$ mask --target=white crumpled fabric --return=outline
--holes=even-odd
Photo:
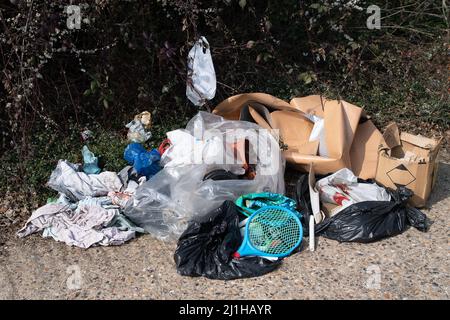
[[[64,242],[69,245],[84,248],[88,248],[94,245],[119,245],[135,237],[136,232],[144,233],[143,229],[137,227],[129,221],[120,213],[119,206],[113,204],[111,198],[106,194],[119,192],[123,189],[132,194],[139,184],[130,179],[131,167],[124,168],[119,175],[114,172],[103,172],[99,174],[87,174],[81,171],[81,166],[69,162],[65,160],[60,160],[51,175],[48,186],[59,192],[59,198],[53,203],[49,203],[34,211],[22,229],[16,233],[20,238],[41,231],[44,237],[51,237],[58,241]]]
[[[75,210],[71,210],[67,205],[59,203],[51,203],[45,205],[34,211],[23,228],[16,233],[20,237],[24,237],[43,230],[43,237],[51,237],[58,241],[64,242],[69,245],[84,248],[88,248],[94,245],[119,245],[135,237],[135,230],[119,230],[116,226],[108,227],[119,213],[119,209],[106,209],[98,205],[81,203]]]
[[[188,55],[187,65],[188,63],[186,95],[189,100],[196,106],[202,106],[206,101],[214,98],[216,91],[216,76],[208,42],[205,37],[202,36],[193,46]]]
[[[51,188],[59,192],[64,194],[74,201],[81,200],[87,197],[93,197],[106,196],[111,191],[121,191],[123,184],[117,173],[108,171],[97,174],[91,174],[89,175],[81,171],[77,171],[77,166],[65,160],[59,160],[56,169],[53,171],[47,184]]]

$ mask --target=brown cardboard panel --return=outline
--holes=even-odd
[[[292,145],[289,146],[289,150],[286,150],[282,151],[286,159],[290,158],[289,159],[288,162],[291,162],[292,159],[294,159],[293,155],[297,155],[301,154],[303,158],[304,157],[307,156],[311,156],[315,159],[321,157],[314,155],[318,153],[317,152],[319,144],[319,141],[308,141],[301,145],[292,146]],[[309,164],[309,161],[305,163]]]
[[[358,126],[350,151],[351,165],[352,170],[355,175],[363,179],[375,178],[379,154],[378,150],[379,146],[383,143],[383,137],[380,132],[370,120],[368,120]]]
[[[249,105],[248,110],[250,115],[258,125],[265,129],[270,129],[273,127],[269,124],[268,120],[269,121],[265,113],[263,117],[257,110],[256,111],[254,105]]]
[[[307,155],[301,154],[287,150],[282,153],[286,159],[291,165],[293,167],[304,172],[308,172],[309,165],[314,162],[315,172],[318,174],[324,174],[333,173],[340,169],[346,167],[344,161],[341,159],[336,159],[326,158],[318,156]]]
[[[345,101],[332,100],[316,95],[292,99],[289,104],[280,99],[261,93],[250,93],[230,97],[218,105],[213,112],[228,119],[236,119],[248,117],[265,128],[278,128],[284,143],[288,145],[288,150],[283,152],[287,161],[301,170],[308,170],[308,165],[314,161],[318,174],[331,173],[345,167],[352,169],[357,175],[367,179],[375,177],[380,134],[373,124],[364,122],[360,123],[360,119],[366,119],[366,115],[361,108]],[[314,124],[305,117],[305,113],[324,117],[325,135],[329,157],[317,156],[318,141],[309,141],[309,137]]]
[[[310,95],[310,96],[294,98],[290,101],[290,105],[295,108],[304,112],[307,114],[310,114],[318,116],[322,118],[324,117],[324,106],[325,102],[329,100],[322,96],[318,95]]]
[[[324,114],[325,138],[328,151],[330,158],[339,159],[344,155],[344,149],[345,145],[350,146],[353,141],[353,137],[351,133],[347,135],[348,131],[346,125],[345,113],[341,103],[336,100],[331,101],[327,101],[325,105]]]
[[[386,128],[384,133],[383,134],[383,138],[387,148],[392,149],[397,146],[401,145],[399,129],[396,123],[390,123]]]
[[[322,212],[328,217],[332,217],[334,214],[334,212],[333,211],[338,208],[341,208],[338,205],[325,202],[322,202],[321,207]]]
[[[317,140],[313,141],[309,141],[301,145],[296,147],[297,154],[298,153],[305,155],[317,155],[319,146],[319,141]]]
[[[295,107],[306,113],[323,117],[325,124],[325,137],[329,154],[329,158],[338,159],[344,162],[345,167],[351,167],[349,151],[353,142],[354,136],[362,113],[362,109],[345,101],[331,100],[326,99],[320,96],[315,95],[301,98],[293,98],[290,103]]]
[[[429,149],[431,150],[435,148],[438,144],[438,140],[436,140],[428,138],[422,136],[418,136],[410,134],[411,133],[402,132],[400,136],[401,141],[410,143],[411,144],[419,147],[422,149]]]
[[[362,109],[345,101],[329,100],[317,95],[292,99],[290,103],[293,107],[297,108],[307,114],[313,114],[324,118],[325,124],[325,133],[327,146],[330,158],[339,159],[345,157],[344,161],[350,167],[348,151],[349,151],[362,113]]]
[[[213,113],[222,116],[227,119],[232,120],[239,120],[240,114],[242,107],[251,103],[252,102],[256,102],[272,108],[278,110],[296,110],[290,106],[290,104],[285,101],[265,93],[246,93],[233,96],[228,98],[219,104],[213,111]]]
[[[324,116],[325,126],[326,142],[330,158],[339,159],[343,162],[345,167],[352,168],[350,157],[350,151],[359,122],[362,109],[344,101],[330,100],[332,101],[326,101],[325,106],[325,118]]]
[[[283,143],[287,145],[288,150],[299,152],[300,148],[304,152],[308,152],[308,154],[317,155],[318,142],[309,143],[309,138],[314,124],[307,118],[300,114],[287,111],[275,111],[271,113],[273,128],[275,129],[279,129],[281,139]]]

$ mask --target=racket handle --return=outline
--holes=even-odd
[[[233,258],[239,259],[241,257],[239,253],[240,252],[236,252],[233,254]]]
[[[246,224],[247,223],[249,218],[247,218],[243,220],[239,223],[239,228],[245,228]]]

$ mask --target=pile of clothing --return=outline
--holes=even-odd
[[[43,237],[51,237],[58,241],[64,242],[69,245],[84,248],[88,248],[95,245],[120,245],[135,237],[137,233],[144,233],[143,229],[130,222],[122,213],[123,206],[136,190],[139,185],[145,181],[145,177],[139,177],[130,166],[126,167],[118,173],[108,171],[95,174],[88,174],[84,172],[82,166],[64,160],[60,160],[51,175],[47,185],[59,193],[59,198],[49,200],[47,204],[34,211],[22,229],[18,231],[18,236],[23,237],[42,231]]]

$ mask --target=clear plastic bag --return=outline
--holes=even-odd
[[[166,167],[137,189],[133,199],[128,202],[125,208],[125,214],[135,223],[156,237],[163,240],[177,240],[187,226],[188,221],[194,217],[204,215],[218,207],[226,200],[235,201],[240,195],[258,192],[267,192],[284,193],[284,171],[285,163],[280,151],[278,143],[268,131],[261,129],[258,125],[244,121],[228,121],[221,117],[204,112],[200,112],[188,123],[186,130],[198,138],[199,134],[206,136],[222,137],[224,141],[224,158],[231,157],[232,151],[227,150],[225,141],[248,139],[249,143],[249,154],[254,155],[256,174],[253,180],[242,179],[238,180],[202,180],[211,171],[217,169],[232,170],[241,165],[237,164],[204,163]],[[268,143],[260,143],[264,139]]]

